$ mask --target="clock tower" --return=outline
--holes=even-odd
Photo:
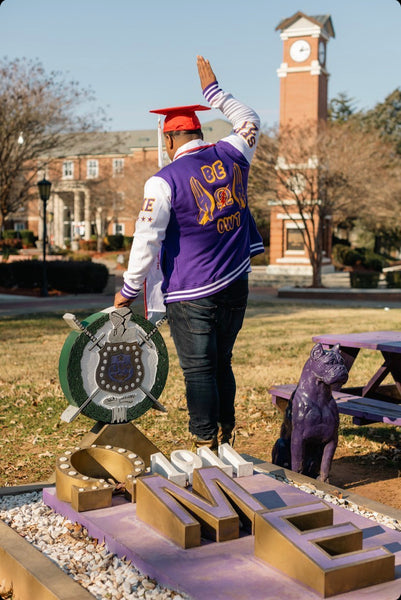
[[[326,66],[326,50],[329,39],[335,35],[330,15],[322,15],[308,16],[300,11],[292,16],[281,21],[276,28],[283,42],[283,60],[277,71],[280,82],[280,128],[315,123],[318,128],[319,122],[326,121],[328,105],[328,72]],[[289,216],[278,202],[271,203],[270,256],[270,264],[267,270],[269,274],[309,275],[312,271],[307,252],[304,247],[300,223],[295,214]],[[327,223],[323,261],[323,268],[330,265],[330,240],[329,223]]]
[[[327,120],[327,99],[328,79],[329,75],[326,69],[326,48],[330,37],[334,37],[334,31],[330,15],[306,16],[301,11],[291,17],[280,22],[276,29],[281,31],[280,36],[283,42],[283,61],[277,71],[280,81],[280,126],[313,120]]]

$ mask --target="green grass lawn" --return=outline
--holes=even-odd
[[[58,380],[58,357],[69,330],[61,315],[50,314],[0,319],[0,450],[1,454],[0,485],[15,485],[43,480],[50,476],[54,468],[55,458],[65,449],[76,446],[85,433],[91,429],[93,421],[81,415],[71,424],[60,422],[60,415],[68,404],[62,393]],[[365,308],[325,307],[275,302],[270,304],[250,304],[244,325],[235,348],[234,365],[237,382],[237,434],[236,449],[270,461],[271,447],[279,434],[282,417],[272,405],[268,389],[275,384],[296,382],[312,347],[312,335],[320,333],[338,333],[401,328],[401,311]],[[170,370],[167,384],[160,399],[169,411],[167,415],[151,410],[135,422],[167,455],[175,448],[190,447],[183,381],[167,324],[161,330],[169,350]],[[401,439],[400,428],[378,425],[354,427],[350,418],[341,416],[340,438],[338,450],[339,455],[362,456],[382,455],[386,461],[394,462]],[[351,371],[349,385],[360,385],[368,381],[381,362],[379,352],[362,351],[357,364]],[[87,314],[78,314],[82,320]]]

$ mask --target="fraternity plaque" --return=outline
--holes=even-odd
[[[70,404],[61,417],[65,422],[71,422],[81,412],[92,419],[105,423],[126,423],[139,417],[152,407],[159,410],[166,411],[158,399],[164,387],[168,372],[168,355],[164,341],[156,326],[141,316],[133,313],[130,308],[113,309],[109,311],[94,313],[81,323],[72,313],[66,313],[63,317],[73,330],[66,339],[60,355],[59,366],[59,376],[62,389]]]

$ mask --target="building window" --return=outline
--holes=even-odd
[[[286,250],[290,252],[304,252],[304,241],[302,232],[297,228],[286,228]]]
[[[64,161],[62,167],[62,178],[65,179],[73,179],[74,173],[74,165],[73,161]]]
[[[125,224],[118,223],[114,223],[113,225],[114,235],[120,235],[118,234],[124,235],[125,233]]]
[[[124,159],[122,158],[114,158],[113,161],[113,176],[116,176],[123,175],[124,169]]]
[[[93,160],[93,159],[87,161],[87,178],[95,178],[99,176],[98,160]]]
[[[14,222],[14,230],[17,231],[22,231],[26,229],[27,229],[26,224],[25,222]]]

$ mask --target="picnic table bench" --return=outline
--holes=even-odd
[[[398,426],[401,426],[401,406],[392,403],[365,397],[347,392],[333,390],[333,396],[337,404],[340,413],[353,416],[353,424],[360,425],[376,422],[381,422]],[[284,413],[288,402],[297,384],[284,384],[272,387],[269,391],[272,396],[272,402]]]
[[[385,360],[366,385],[359,387],[344,387],[340,389],[333,389],[333,396],[336,402],[340,413],[352,415],[354,424],[358,425],[377,422],[401,426],[401,331],[378,331],[376,332],[365,332],[357,334],[326,334],[314,336],[312,341],[321,343],[328,348],[340,343],[340,350],[349,371],[353,365],[361,348],[365,348],[379,351]],[[272,396],[273,403],[284,412],[288,402],[297,385],[294,384],[274,385],[269,391]],[[389,373],[393,377],[394,384],[382,385],[382,383]]]

